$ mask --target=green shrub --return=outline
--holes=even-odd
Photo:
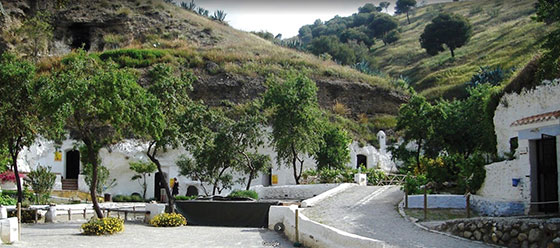
[[[185,217],[180,214],[174,213],[163,213],[154,217],[150,222],[151,225],[157,227],[173,227],[182,226],[187,224]]]
[[[22,219],[22,223],[34,223],[35,217],[35,212],[38,210],[23,210],[21,211]],[[17,217],[17,212],[14,208],[14,210],[9,210],[8,213],[8,217]],[[38,220],[42,219],[42,215],[39,213],[37,213],[38,219]],[[16,202],[17,204],[17,199]]]
[[[258,194],[256,191],[252,190],[234,190],[227,196],[233,198],[244,197],[253,199],[257,200],[258,198]]]
[[[426,185],[428,181],[425,175],[421,174],[416,176],[414,176],[410,173],[406,175],[405,182],[402,186],[401,189],[406,191],[409,195],[416,194],[421,194],[424,192],[423,191],[420,186]]]
[[[12,196],[4,195],[0,195],[0,205],[4,206],[9,205],[16,205],[17,203],[17,199],[10,197]]]
[[[81,229],[83,234],[88,235],[102,235],[113,234],[118,232],[122,232],[124,229],[124,220],[117,218],[111,217],[107,217],[102,219],[93,218],[87,222],[81,225]]]
[[[198,196],[194,195],[192,196],[176,196],[175,199],[178,200],[193,200],[198,198]]]
[[[115,195],[112,199],[113,202],[143,202],[145,201],[141,196],[134,194],[129,196],[125,195]]]
[[[468,158],[463,160],[458,163],[460,170],[458,181],[459,186],[463,192],[469,192],[473,193],[477,191],[482,185],[486,176],[486,172],[484,167],[487,163],[484,157],[480,152],[476,152]]]

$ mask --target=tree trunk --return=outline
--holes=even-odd
[[[23,199],[23,194],[22,187],[17,164],[17,157],[19,153],[19,152],[16,147],[16,151],[12,154],[12,165],[14,172],[16,182],[17,190],[17,201],[18,203],[22,203]]]
[[[146,175],[144,173],[143,177],[144,181],[143,186],[143,197],[144,201],[146,199],[147,183],[146,179]]]
[[[418,142],[417,155],[416,153],[417,167],[420,172],[420,158],[421,148],[421,144],[422,140],[419,140]]]
[[[96,192],[98,180],[98,168],[97,153],[94,149],[92,143],[88,140],[84,140],[84,142],[87,148],[87,153],[88,159],[91,164],[92,168],[92,175],[90,187],[90,194],[92,201],[94,210],[98,218],[102,219],[104,216],[100,209],[97,198],[97,192]]]
[[[454,56],[454,49],[452,48],[450,48],[451,54],[453,58]]]
[[[218,176],[214,182],[213,188],[213,192],[212,195],[215,195],[216,191],[218,187],[218,183],[219,179],[223,174],[228,167],[226,167],[222,169],[218,175]],[[218,190],[219,193],[221,193],[221,190]]]
[[[248,181],[246,186],[246,190],[249,190],[250,188],[251,182],[254,175],[254,171],[251,171],[249,175]]]
[[[22,203],[23,199],[23,192],[21,183],[19,175],[19,172],[17,164],[17,158],[19,154],[20,150],[20,145],[22,137],[20,135],[15,142],[16,143],[10,142],[9,147],[8,149],[12,159],[12,166],[14,173],[16,182],[17,192],[17,197],[18,203]],[[10,141],[12,141],[11,138]]]
[[[147,153],[147,155],[151,161],[155,164],[156,164],[159,174],[160,172],[161,178],[161,183],[162,183],[166,193],[168,200],[168,209],[170,213],[176,212],[174,210],[174,199],[169,188],[169,184],[167,183],[167,179],[164,174],[162,170],[161,165],[159,161],[156,157],[157,151],[157,147],[154,146],[156,145],[152,143],[149,147]],[[154,150],[151,152],[152,148]]]
[[[293,158],[292,160],[293,174],[296,184],[296,185],[299,184],[299,177],[297,173],[297,163],[296,165],[297,159],[297,153],[295,149],[293,144],[291,145]],[[300,173],[301,175],[301,172]]]
[[[406,12],[408,24],[410,24],[409,13],[408,11]]]

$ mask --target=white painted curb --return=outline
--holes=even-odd
[[[358,184],[344,183],[334,188],[329,190],[309,199],[302,201],[301,206],[303,208],[313,207],[315,205],[321,201],[322,201],[339,193],[357,185]]]
[[[303,244],[305,247],[314,248],[338,248],[342,247],[363,248],[378,248],[389,247],[386,243],[382,241],[361,236],[343,231],[311,220],[304,215],[300,211],[298,220],[299,232],[299,242]],[[295,212],[298,206],[271,206],[269,214],[269,229],[273,230],[275,223],[281,223],[285,226],[284,233],[288,238],[288,239],[294,242],[296,241],[295,220]]]

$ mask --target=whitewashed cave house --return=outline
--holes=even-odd
[[[68,139],[58,146],[52,142],[39,138],[33,145],[24,149],[18,160],[22,171],[29,171],[37,166],[50,166],[57,175],[55,190],[78,190],[84,192],[89,192],[89,188],[85,182],[82,172],[83,167],[80,161],[80,154],[76,141]],[[100,150],[101,164],[109,169],[111,178],[116,179],[116,186],[103,191],[115,195],[128,195],[141,192],[141,185],[135,180],[130,180],[135,173],[129,169],[129,162],[140,161],[148,161],[146,154],[147,144],[134,140],[126,140],[118,144]],[[395,165],[391,160],[391,155],[386,150],[385,139],[385,132],[379,131],[378,136],[380,150],[371,145],[360,146],[357,142],[350,143],[349,147],[351,159],[347,166],[353,168],[358,168],[362,164],[369,168],[379,168],[387,172],[396,171]],[[163,171],[167,179],[177,178],[179,182],[179,195],[201,195],[205,194],[204,188],[211,194],[211,185],[204,185],[197,181],[179,175],[179,171],[176,162],[182,154],[189,154],[184,149],[180,148],[167,151],[159,156]],[[271,147],[262,147],[259,152],[270,156],[273,165],[269,173],[259,175],[256,179],[252,181],[252,186],[259,186],[290,185],[295,184],[292,168],[285,166],[277,166],[276,161],[276,154]],[[161,186],[159,173],[153,173],[148,176],[147,198],[161,199],[165,194]],[[312,158],[306,157],[303,169],[315,168],[315,162]],[[235,184],[232,189],[245,189],[245,184]],[[222,192],[222,194],[228,194],[229,190]]]
[[[520,93],[510,93],[503,96],[495,112],[494,121],[497,140],[497,150],[499,155],[512,157],[513,159],[486,165],[486,178],[482,187],[477,193],[480,198],[482,211],[494,215],[513,215],[551,213],[558,213],[559,207],[560,178],[558,174],[560,166],[560,106],[560,78],[552,81],[545,81],[534,89],[525,90]]]

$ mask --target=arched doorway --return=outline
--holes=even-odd
[[[187,187],[187,191],[186,196],[197,196],[199,195],[198,188],[194,186],[191,185]]]
[[[78,150],[71,150],[66,152],[66,179],[78,179],[78,177],[80,169],[80,154]]]
[[[360,155],[362,154],[358,155],[357,156],[357,163],[356,168],[359,169],[362,165],[367,168],[367,157],[364,155]]]

